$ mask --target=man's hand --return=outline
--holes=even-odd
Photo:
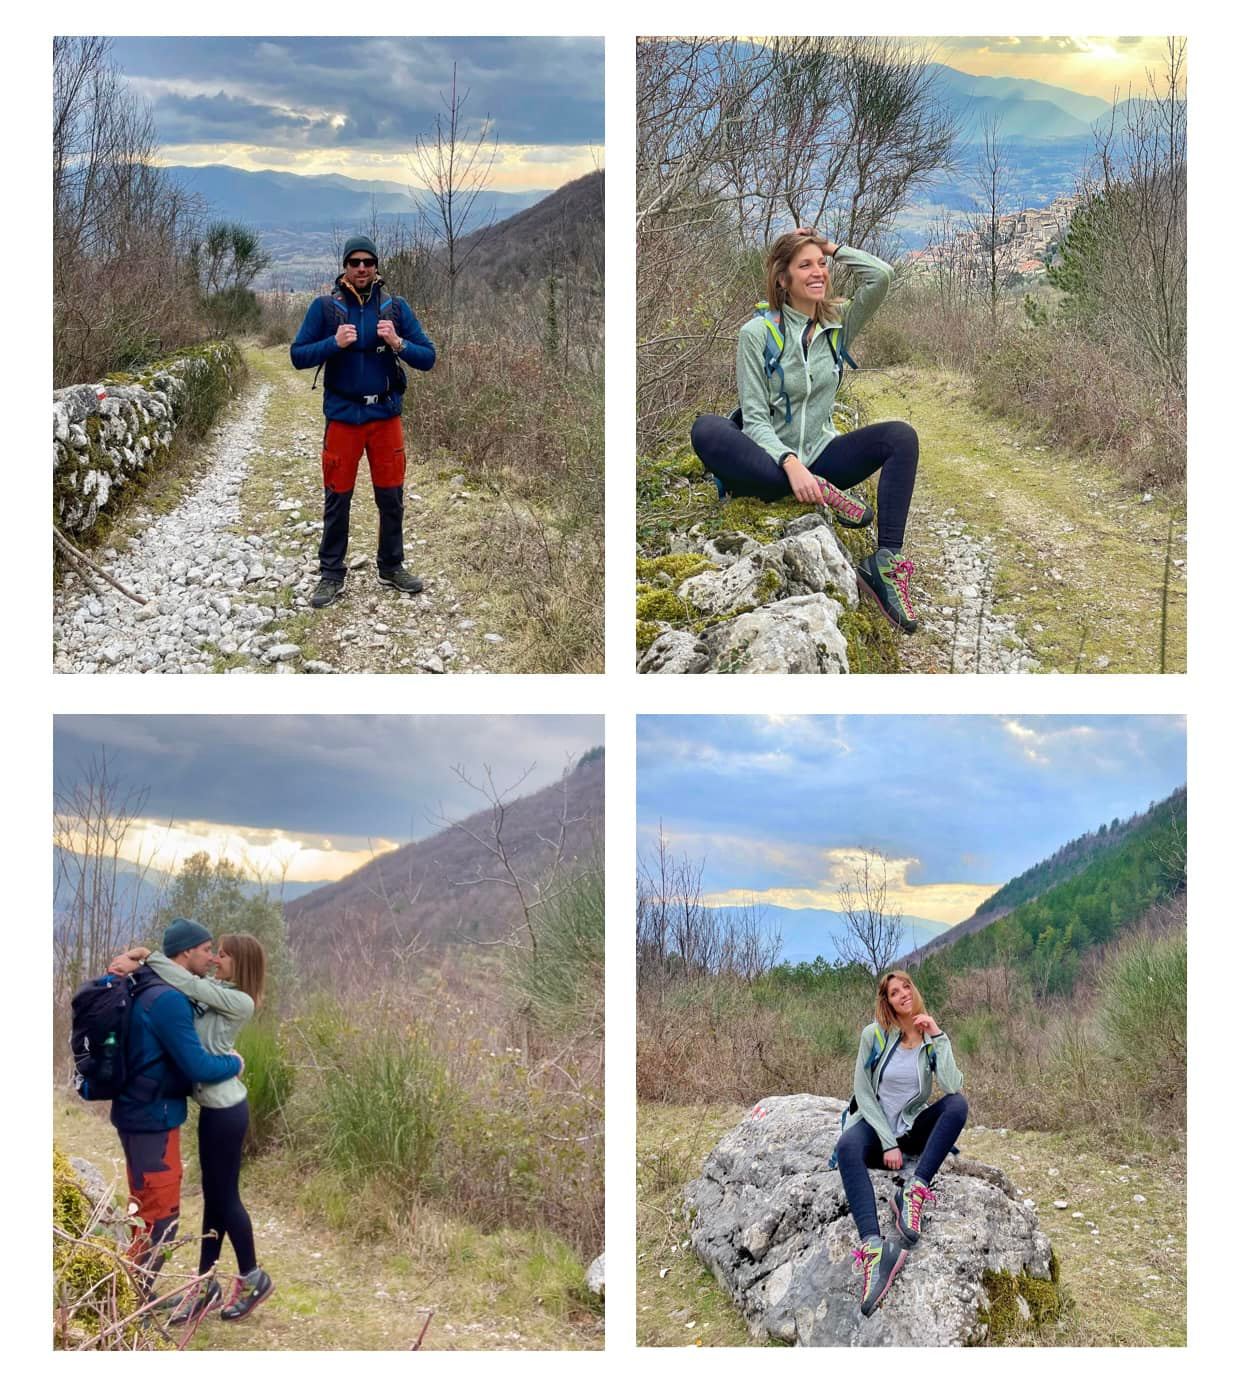
[[[378,323],[378,333],[381,338],[395,353],[403,343],[391,320],[381,319]]]
[[[238,1078],[244,1071],[245,1063],[244,1058],[238,1050],[231,1050],[229,1053],[238,1059],[240,1067],[238,1073]]]
[[[901,1169],[904,1161],[903,1154],[898,1146],[884,1151],[883,1156],[883,1164],[887,1169],[896,1171]]]
[[[789,479],[795,498],[805,504],[822,506],[824,502],[822,489],[817,478],[796,458],[790,457],[785,460],[783,467]]]
[[[336,330],[335,337],[338,347],[345,348],[356,341],[358,335],[357,328],[351,324],[343,323]]]

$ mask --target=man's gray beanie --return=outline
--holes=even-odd
[[[356,236],[347,241],[342,256],[342,263],[346,262],[350,255],[360,251],[367,253],[374,257],[378,263],[379,258],[378,251],[374,243],[368,236]]]
[[[177,917],[168,925],[163,937],[163,952],[169,959],[211,940],[213,935],[201,924],[193,920]]]

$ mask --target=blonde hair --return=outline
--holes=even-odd
[[[898,1019],[887,997],[887,987],[894,978],[907,982],[912,990],[915,1014],[924,1012],[926,1008],[920,992],[910,975],[903,970],[895,969],[886,972],[879,981],[875,1013],[876,1020],[885,1031],[898,1025]]]
[[[217,949],[226,950],[234,964],[232,984],[250,996],[258,1009],[262,1004],[266,971],[266,960],[263,946],[256,937],[246,934],[226,934],[219,938]]]
[[[766,271],[767,302],[774,311],[781,312],[787,301],[788,295],[781,281],[793,259],[805,244],[813,244],[826,253],[828,240],[802,229],[783,234],[769,247]],[[845,302],[843,298],[832,296],[832,279],[830,270],[826,269],[826,287],[825,298],[815,306],[814,320],[822,324],[833,321]]]

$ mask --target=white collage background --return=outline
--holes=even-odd
[[[1229,1370],[1237,1218],[1235,977],[1237,835],[1239,579],[1232,522],[1239,513],[1236,344],[1238,23],[1219,6],[1146,4],[944,5],[545,4],[395,7],[312,3],[251,6],[224,1],[208,6],[75,4],[13,10],[5,73],[6,195],[3,341],[7,412],[4,631],[6,926],[9,1013],[0,1054],[6,1092],[4,1318],[11,1381],[181,1380],[329,1382],[364,1373],[368,1382],[505,1383],[741,1383],[760,1373],[816,1384],[838,1375],[968,1381],[1148,1380]],[[52,33],[580,34],[607,38],[607,675],[442,680],[353,675],[307,680],[53,676],[50,671],[50,544],[35,519],[47,504],[45,400],[51,359],[47,84]],[[46,1343],[47,1052],[45,923],[50,912],[51,722],[53,713],[604,712],[607,749],[607,1014],[608,1328],[604,1354],[346,1355],[186,1355],[159,1361],[51,1353]],[[640,678],[633,674],[633,42],[641,33],[973,33],[1042,30],[1188,34],[1191,167],[1190,643],[1188,676],[860,676],[847,680]],[[847,1357],[845,1349],[778,1358],[748,1350],[639,1350],[634,1347],[634,1045],[633,936],[635,715],[774,711],[869,713],[1161,713],[1186,715],[1191,796],[1191,971],[1189,1348],[1182,1350],[1016,1350]]]

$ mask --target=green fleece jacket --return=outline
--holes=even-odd
[[[737,379],[744,432],[777,462],[791,450],[808,467],[836,434],[832,411],[844,366],[834,361],[828,328],[817,328],[805,355],[801,341],[809,319],[788,304],[781,312],[784,342],[780,361],[791,412],[791,422],[786,424],[780,373],[767,375],[764,364],[765,343],[770,329],[762,316],[752,317],[738,332]],[[838,322],[828,325],[841,327],[840,346],[846,351],[884,299],[893,274],[888,263],[857,249],[839,245],[833,263],[856,270],[861,282]]]
[[[854,1096],[858,1105],[844,1125],[843,1131],[865,1118],[879,1137],[885,1150],[898,1146],[878,1097],[879,1084],[886,1064],[901,1041],[902,1033],[900,1026],[886,1032],[874,1021],[864,1028],[860,1040],[854,1079]],[[964,1079],[956,1064],[951,1044],[946,1034],[942,1032],[920,1047],[918,1057],[920,1093],[903,1108],[903,1117],[909,1125],[930,1102],[932,1091],[931,1054],[935,1056],[937,1078],[945,1093],[956,1093],[963,1087]],[[874,1065],[870,1061],[877,1055]]]
[[[159,977],[189,998],[194,1007],[196,1032],[205,1050],[214,1055],[227,1054],[234,1049],[238,1032],[254,1015],[255,1003],[248,994],[223,981],[198,977],[174,963],[161,952],[156,950],[145,961]],[[247,1098],[247,1089],[239,1076],[213,1084],[195,1084],[193,1090],[194,1099],[203,1107],[221,1109],[234,1106]]]

